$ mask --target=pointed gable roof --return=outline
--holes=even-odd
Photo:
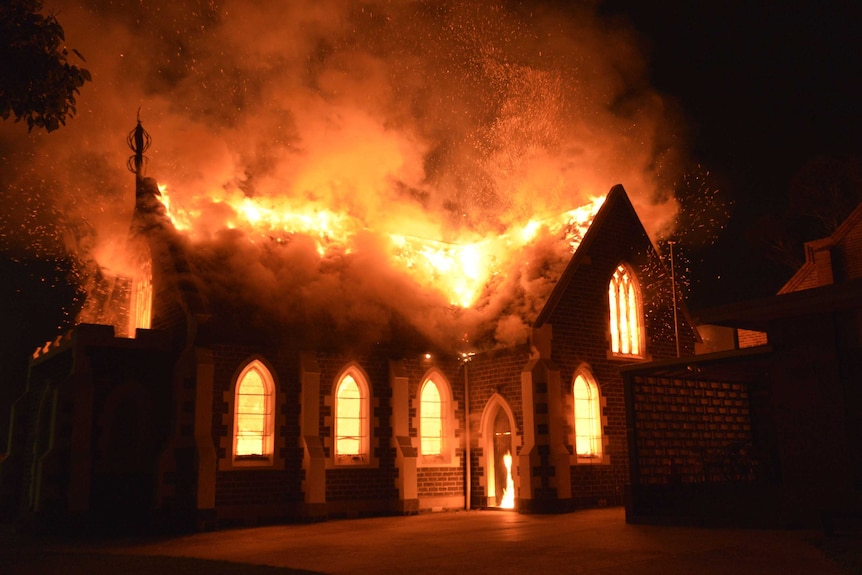
[[[591,254],[594,244],[610,236],[623,227],[641,236],[646,247],[653,249],[652,243],[647,234],[622,185],[617,183],[609,192],[602,206],[585,234],[583,239],[560,277],[542,309],[536,318],[534,327],[540,327],[549,319],[569,288],[580,267],[591,263]]]
[[[805,253],[806,261],[779,291],[778,295],[831,284],[844,280],[850,280],[862,277],[862,204],[860,204],[834,232],[828,237],[805,243]]]

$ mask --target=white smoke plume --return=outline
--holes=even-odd
[[[134,125],[137,111],[152,137],[147,174],[170,187],[172,201],[199,216],[188,233],[194,263],[213,299],[232,297],[257,305],[261,321],[319,314],[334,324],[382,326],[401,316],[420,331],[439,341],[484,337],[491,345],[524,342],[527,323],[550,291],[569,254],[564,243],[545,237],[512,258],[471,308],[454,311],[444,297],[400,273],[378,233],[395,233],[455,243],[508,232],[513,225],[565,212],[623,182],[650,234],[657,237],[672,219],[677,207],[670,191],[681,172],[682,155],[674,112],[646,83],[646,65],[631,29],[597,16],[595,3],[311,0],[290,2],[224,1],[55,0],[46,3],[64,25],[68,44],[83,53],[94,80],[80,94],[78,115],[57,133],[28,135],[22,125],[0,123],[0,154],[10,170],[3,178],[4,193],[38,197],[48,208],[21,207],[38,216],[8,215],[4,227],[21,231],[11,242],[33,247],[47,234],[56,245],[122,273],[125,241],[134,201],[134,179],[126,170],[125,136]],[[360,230],[349,249],[319,255],[312,240],[296,236],[282,245],[230,228],[237,214],[221,200],[237,197],[277,201],[281,206],[334,211],[356,223]]]

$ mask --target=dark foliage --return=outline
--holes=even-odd
[[[0,115],[4,120],[14,115],[15,121],[26,120],[29,129],[42,128],[50,132],[57,129],[76,113],[76,96],[84,83],[92,80],[88,70],[69,63],[70,52],[83,61],[83,57],[76,50],[65,47],[64,30],[54,15],[41,15],[42,2],[38,0],[3,0],[0,4]]]
[[[787,205],[761,217],[755,224],[750,233],[755,242],[762,246],[770,259],[795,272],[805,261],[804,243],[809,241],[826,237],[832,234],[862,201],[862,158],[855,156],[839,158],[821,156],[813,159],[795,174],[790,181]]]

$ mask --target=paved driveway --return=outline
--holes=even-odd
[[[859,572],[862,568],[861,545],[841,534],[829,539],[816,532],[728,530],[626,525],[621,507],[558,515],[523,515],[501,511],[478,511],[336,521],[307,525],[276,526],[230,530],[159,539],[126,539],[111,541],[5,540],[0,552],[0,573],[27,573],[75,575],[79,573],[121,573],[125,575],[199,573],[210,575],[313,573],[342,574],[426,574],[457,573],[505,575],[530,573],[651,574],[691,573],[706,574],[821,574]]]

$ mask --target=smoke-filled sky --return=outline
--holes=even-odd
[[[559,215],[623,182],[652,236],[666,232],[677,208],[672,191],[685,170],[683,133],[673,108],[649,86],[646,65],[633,30],[620,20],[598,17],[594,3],[567,4],[563,13],[558,3],[378,1],[241,2],[237,0],[162,2],[57,0],[45,3],[65,28],[67,42],[83,54],[93,77],[79,96],[77,116],[58,132],[29,134],[21,124],[0,123],[4,194],[17,200],[3,216],[5,250],[47,254],[68,253],[120,272],[133,201],[133,178],[126,169],[125,135],[134,127],[137,112],[153,140],[146,174],[169,186],[171,202],[198,215],[190,235],[198,267],[209,271],[205,287],[212,293],[244,293],[250,302],[274,302],[296,297],[324,300],[313,310],[364,323],[391,308],[425,326],[440,325],[426,315],[448,301],[431,292],[426,293],[379,259],[387,253],[369,233],[393,233],[461,244],[503,234],[529,220]],[[238,231],[227,232],[237,214],[224,201],[244,197],[297,210],[327,210],[348,218],[363,234],[347,252],[319,259],[311,243],[296,242],[287,250],[265,245]],[[498,341],[509,344],[524,339],[523,324],[548,291],[567,254],[540,240],[525,259],[554,261],[538,277],[525,277],[526,260],[513,269],[504,302],[486,293],[478,324],[492,317],[512,315]],[[348,301],[357,285],[361,301]],[[278,313],[294,313],[296,301]]]
[[[656,231],[664,217],[645,207],[669,193],[679,173],[680,142],[668,108],[646,83],[644,63],[628,31],[593,16],[589,3],[564,18],[539,2],[513,9],[500,2],[170,2],[108,1],[56,2],[54,8],[65,27],[68,42],[84,54],[94,79],[79,97],[79,115],[59,133],[33,137],[11,157],[43,173],[49,163],[57,194],[100,232],[115,227],[96,213],[119,217],[130,210],[129,177],[125,173],[125,135],[134,125],[136,109],[153,138],[148,175],[170,185],[178,198],[239,190],[248,197],[273,196],[347,212],[374,228],[419,226],[447,236],[465,229],[483,232],[538,214],[554,214],[581,204],[585,196],[604,194],[614,183],[624,183]],[[4,124],[3,144],[21,146],[22,127]],[[24,181],[34,175],[25,168],[18,170]]]

